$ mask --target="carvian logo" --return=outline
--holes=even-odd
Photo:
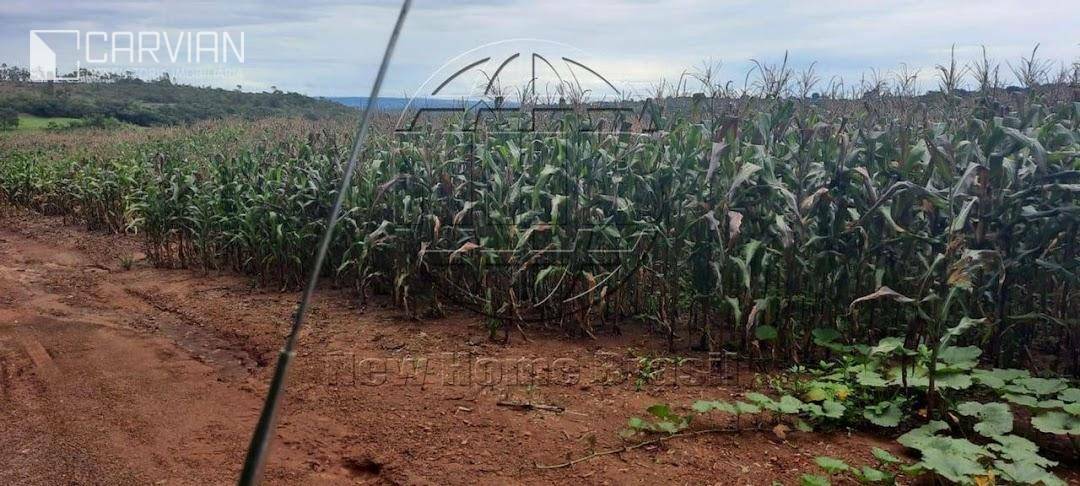
[[[243,64],[245,60],[245,34],[241,32],[211,31],[187,31],[175,32],[153,31],[125,31],[31,30],[29,41],[30,81],[80,81],[87,72],[131,72],[159,70],[165,67],[200,65],[230,65]]]
[[[69,49],[73,48],[75,52],[81,51],[81,37],[78,30],[31,30],[29,43],[30,77],[31,81],[78,81],[78,74],[81,70],[81,64],[76,59],[73,71],[75,75],[71,77],[60,76],[57,68],[58,58],[57,53],[45,40],[46,36],[56,39],[62,39],[70,44]]]

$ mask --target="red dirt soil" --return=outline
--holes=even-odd
[[[637,328],[588,341],[528,330],[528,342],[516,330],[508,346],[489,341],[480,319],[461,313],[442,319],[415,322],[396,309],[373,305],[361,309],[346,291],[324,290],[318,294],[293,372],[265,479],[269,484],[747,484],[796,483],[802,473],[820,474],[812,459],[827,454],[858,464],[872,464],[872,446],[902,453],[893,442],[856,432],[790,433],[782,440],[770,431],[697,436],[601,457],[561,469],[537,468],[624,444],[617,434],[631,418],[658,401],[684,406],[699,398],[734,398],[754,384],[752,374],[735,372],[723,383],[705,385],[667,380],[638,387],[623,372],[633,369],[630,351],[661,354],[662,342]],[[138,244],[129,237],[89,233],[54,219],[0,207],[0,409],[0,484],[226,484],[235,482],[276,357],[299,295],[255,288],[245,277],[222,273],[152,268],[138,257]],[[541,363],[529,374],[548,381],[531,381],[512,372],[510,364],[522,357]],[[499,402],[534,403],[564,408],[521,410]],[[719,417],[694,428],[733,425]],[[426,375],[416,371],[421,358],[428,359]],[[137,255],[130,269],[122,268],[128,256]],[[471,377],[465,363],[475,363]]]

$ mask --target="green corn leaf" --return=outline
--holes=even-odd
[[[814,459],[816,464],[830,474],[836,474],[841,472],[845,472],[851,469],[844,461],[834,458],[826,456],[819,456]]]
[[[864,408],[863,413],[864,418],[876,425],[882,427],[897,427],[903,419],[903,413],[899,405],[891,401],[886,401],[873,406],[868,406]]]
[[[883,449],[875,447],[871,451],[875,458],[879,460],[883,464],[897,464],[903,461],[889,452]]]
[[[830,486],[831,484],[828,478],[816,475],[803,474],[800,478],[800,486]]]
[[[994,437],[1010,433],[1013,427],[1013,416],[1007,404],[1002,403],[989,403],[965,402],[957,405],[957,412],[963,415],[976,418],[980,421],[974,425],[974,430],[985,437]]]
[[[1031,425],[1038,430],[1049,434],[1064,435],[1070,435],[1075,436],[1080,435],[1080,417],[1065,412],[1051,411],[1031,418]]]

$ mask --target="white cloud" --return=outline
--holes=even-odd
[[[1056,62],[1080,59],[1080,10],[1055,1],[939,1],[919,0],[854,2],[834,0],[812,2],[671,0],[601,0],[589,2],[558,0],[537,2],[492,0],[463,2],[417,0],[404,32],[387,84],[387,95],[410,93],[447,59],[484,43],[513,38],[547,39],[575,46],[588,54],[589,65],[613,79],[646,85],[662,78],[671,79],[707,60],[723,61],[722,75],[741,84],[752,58],[778,60],[788,50],[793,64],[804,67],[814,60],[823,79],[836,74],[851,79],[872,68],[887,71],[902,63],[923,67],[923,77],[936,64],[947,62],[950,45],[957,44],[957,54],[965,61],[979,54],[978,45],[986,45],[994,58],[1015,60],[1041,42],[1040,54]],[[0,60],[25,64],[29,30],[46,28],[189,30],[209,28],[245,31],[248,57],[240,82],[247,89],[273,86],[319,95],[365,95],[398,8],[397,2],[372,0],[358,4],[341,0],[290,3],[285,1],[257,2],[252,0],[142,3],[115,1],[71,3],[58,0],[7,0],[0,7]],[[234,78],[220,80],[223,87],[238,84]]]

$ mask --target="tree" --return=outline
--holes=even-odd
[[[19,123],[18,113],[11,109],[7,108],[0,109],[0,130],[13,130],[18,127]]]
[[[6,81],[9,82],[24,82],[29,80],[29,70],[15,66],[10,66],[3,62],[0,66],[0,82]]]

